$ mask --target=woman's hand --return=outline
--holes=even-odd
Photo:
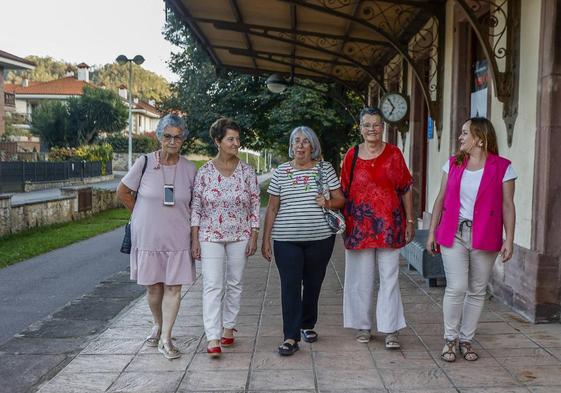
[[[434,233],[430,232],[429,233],[426,243],[426,249],[431,256],[435,256],[438,246],[435,240],[435,236]]]
[[[415,231],[414,224],[410,222],[407,222],[405,232],[405,236],[406,244],[410,243],[413,239],[415,234]]]
[[[248,242],[246,248],[245,254],[247,257],[252,256],[255,254],[257,247],[257,240],[258,234],[256,231],[252,231],[251,237]]]
[[[500,253],[502,260],[503,263],[507,262],[512,258],[513,252],[513,242],[509,241],[505,241],[502,246],[501,249]]]
[[[191,241],[191,255],[194,260],[200,260],[201,255],[200,242],[198,238],[192,238]]]
[[[327,205],[327,200],[324,196],[323,194],[318,194],[316,197],[316,202],[318,205],[319,206],[323,208],[328,208]]]
[[[271,242],[270,238],[266,238],[264,237],[262,242],[262,246],[261,251],[262,255],[266,260],[270,262],[272,258],[272,255]]]

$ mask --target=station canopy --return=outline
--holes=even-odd
[[[411,61],[415,61],[409,50],[412,40],[433,21],[437,25],[444,8],[445,0],[430,1],[416,0],[402,1],[344,0],[166,0],[167,5],[186,25],[206,50],[216,67],[254,74],[280,74],[286,77],[296,77],[310,79],[320,82],[337,83],[352,90],[363,92],[372,80],[383,88],[385,71],[397,55],[409,55]],[[421,47],[429,48],[436,39],[420,35]],[[422,40],[430,41],[423,44]]]

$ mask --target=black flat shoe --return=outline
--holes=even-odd
[[[301,332],[302,337],[305,342],[312,343],[318,340],[318,335],[314,330],[308,329],[302,329]]]
[[[299,350],[299,348],[298,343],[296,343],[292,344],[288,342],[284,342],[278,347],[278,351],[280,355],[285,356],[290,356],[292,355]]]

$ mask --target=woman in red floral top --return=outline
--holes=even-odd
[[[371,317],[374,282],[374,271],[376,262],[378,263],[380,282],[376,311],[377,330],[386,334],[386,349],[399,348],[398,330],[405,327],[405,322],[398,281],[399,269],[399,249],[412,240],[414,233],[412,207],[412,178],[399,148],[383,141],[384,125],[382,115],[377,109],[365,108],[360,115],[361,134],[364,140],[358,147],[353,147],[346,153],[343,163],[341,177],[342,188],[346,198],[344,213],[346,224],[345,244],[346,252],[346,262],[344,296],[344,327],[357,329],[357,341],[365,343],[369,342],[371,337]]]

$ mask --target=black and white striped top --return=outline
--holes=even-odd
[[[280,207],[273,226],[272,239],[279,241],[306,241],[326,239],[333,234],[326,222],[321,208],[317,204],[315,199],[318,194],[319,168],[319,163],[312,168],[302,170],[293,168],[289,161],[280,165],[273,173],[268,190],[269,194],[280,197]],[[335,171],[330,163],[324,161],[323,168],[323,183],[328,185],[329,190],[335,190],[341,187]]]

